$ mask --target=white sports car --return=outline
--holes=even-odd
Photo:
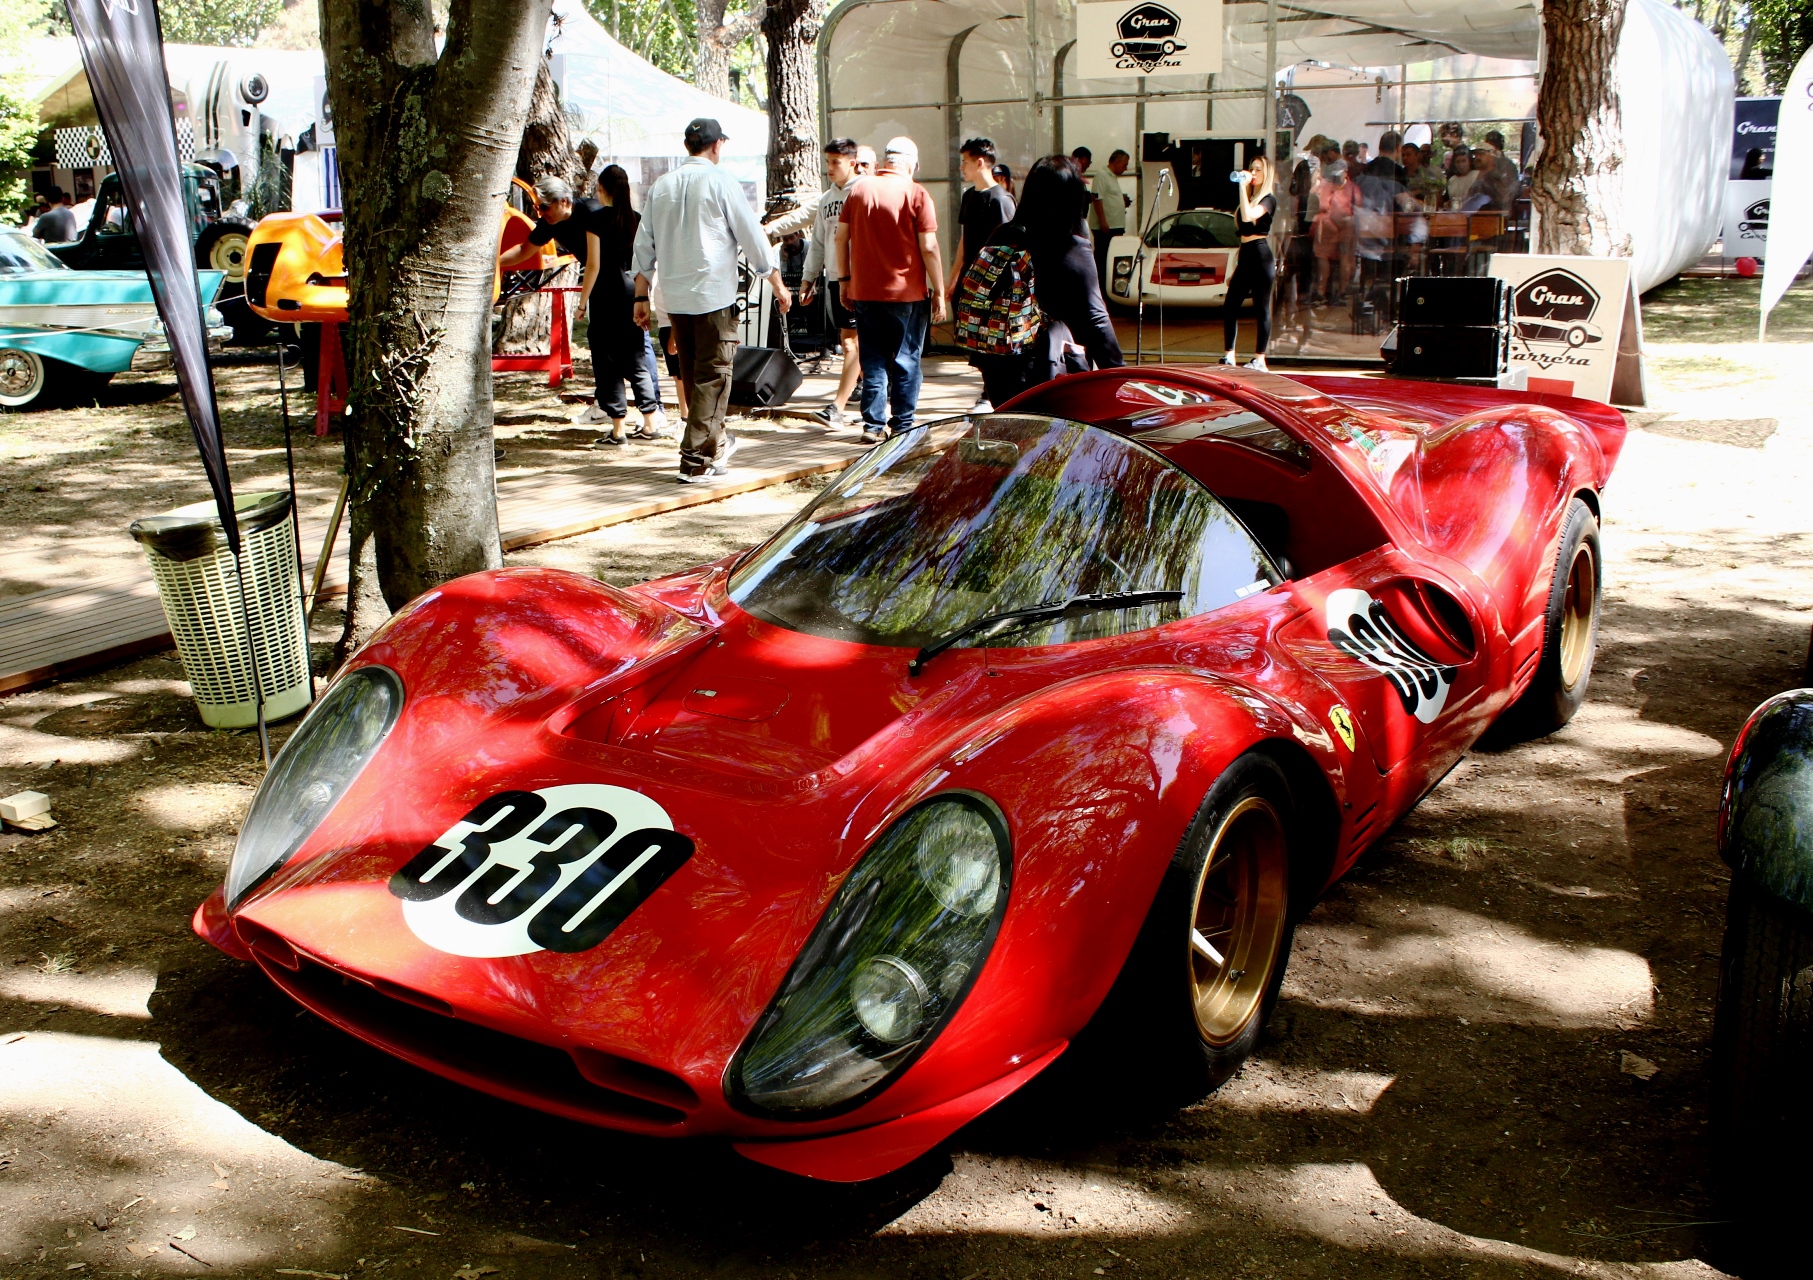
[[[1234,215],[1220,210],[1200,209],[1176,212],[1162,219],[1147,233],[1143,259],[1138,236],[1124,234],[1111,241],[1108,253],[1108,302],[1125,306],[1136,306],[1142,293],[1148,305],[1219,306],[1225,301],[1228,283],[1235,266],[1239,243]],[[1137,292],[1134,282],[1136,272],[1140,280]]]

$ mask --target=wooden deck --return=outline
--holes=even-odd
[[[668,444],[539,453],[505,442],[506,455],[498,470],[498,515],[505,552],[665,512],[717,501],[741,493],[848,466],[867,449],[860,439],[860,416],[851,412],[845,430],[834,432],[803,419],[783,418],[760,422],[740,432],[741,444],[727,475],[703,484],[679,485],[676,447]],[[132,571],[92,577],[0,601],[0,693],[26,688],[168,647],[173,643],[148,567],[141,560]],[[920,415],[933,416],[966,410],[977,394],[980,380],[960,361],[928,362]],[[311,571],[326,531],[326,511],[303,513],[303,553]],[[806,411],[826,401],[835,384],[834,377],[809,377],[792,404]],[[345,538],[341,532],[324,594],[345,588]]]

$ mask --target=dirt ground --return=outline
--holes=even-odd
[[[50,1275],[548,1277],[984,1277],[1714,1276],[1719,1244],[1706,1182],[1707,1052],[1727,875],[1710,846],[1723,751],[1753,704],[1797,680],[1813,618],[1813,417],[1801,387],[1813,343],[1717,344],[1719,295],[1693,281],[1651,313],[1651,392],[1606,497],[1607,610],[1589,701],[1572,726],[1545,741],[1473,754],[1318,905],[1300,929],[1282,1001],[1257,1057],[1215,1096],[1176,1115],[1137,1124],[1102,1116],[1086,1097],[1032,1092],[959,1133],[940,1154],[875,1188],[827,1189],[769,1174],[718,1146],[634,1140],[494,1103],[388,1059],[301,1013],[249,967],[217,954],[188,932],[188,913],[223,877],[238,818],[260,775],[255,740],[201,728],[173,654],[0,699],[0,795],[31,786],[54,797],[56,831],[0,836],[0,1277]],[[89,443],[0,418],[0,448],[39,457],[66,447],[71,466],[39,472],[49,497],[7,489],[0,523],[15,546],[48,560],[77,553],[55,534],[107,502],[145,501],[95,477],[95,466],[177,467],[183,430],[174,404],[156,401],[153,426],[112,408],[79,426]],[[763,491],[512,555],[628,583],[758,540],[807,498],[799,485]],[[270,471],[270,415],[245,410],[237,465]]]

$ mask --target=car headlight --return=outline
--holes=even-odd
[[[993,806],[976,796],[948,792],[917,807],[892,824],[848,877],[729,1071],[728,1092],[733,1102],[751,1111],[782,1117],[811,1118],[859,1105],[901,1072],[932,1041],[960,1004],[989,951],[1007,902],[1011,858],[1006,826]]]
[[[1117,280],[1124,280],[1131,277],[1133,269],[1133,259],[1126,257],[1117,257],[1114,261],[1112,275]]]
[[[401,679],[387,667],[373,665],[356,669],[338,680],[317,702],[278,755],[258,791],[240,832],[225,882],[228,906],[235,906],[301,847],[373,756],[399,717],[405,696]]]

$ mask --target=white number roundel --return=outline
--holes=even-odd
[[[637,791],[601,784],[576,784],[531,791],[502,791],[481,802],[392,876],[388,888],[401,902],[404,920],[418,939],[442,951],[466,957],[497,958],[541,951],[581,952],[597,945],[692,855],[693,841],[677,832],[663,807]]]

